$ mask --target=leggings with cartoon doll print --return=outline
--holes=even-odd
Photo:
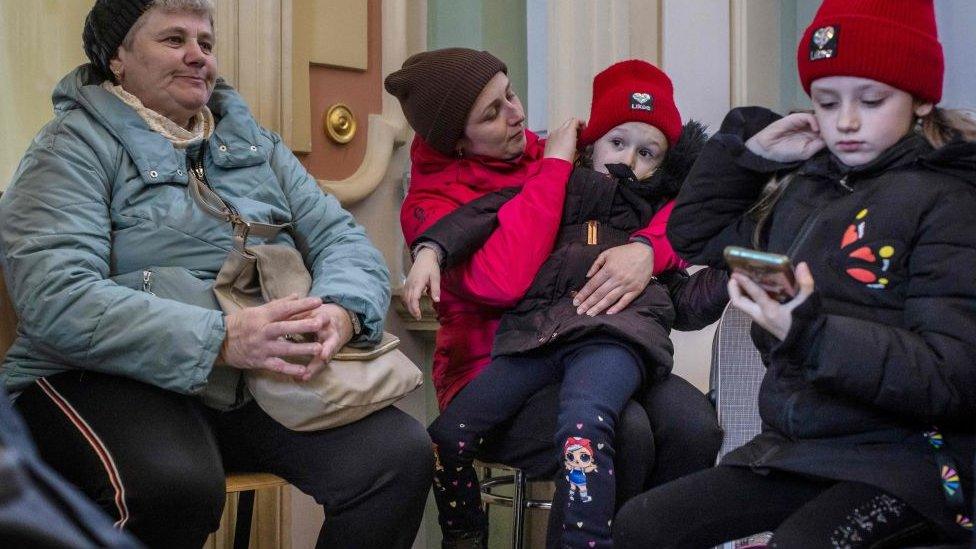
[[[513,416],[535,392],[554,382],[561,382],[559,413],[555,437],[556,447],[561,450],[563,467],[554,480],[556,488],[552,505],[564,506],[565,514],[562,526],[562,545],[572,547],[611,547],[610,531],[614,510],[614,431],[619,413],[641,384],[641,370],[637,357],[627,346],[604,340],[596,343],[586,342],[527,354],[498,357],[474,380],[461,391],[428,429],[434,443],[437,458],[433,493],[440,512],[442,530],[463,532],[485,528],[486,517],[480,506],[479,484],[472,463],[479,454],[485,433]]]

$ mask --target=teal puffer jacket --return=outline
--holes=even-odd
[[[0,203],[0,239],[5,277],[19,318],[18,337],[3,362],[0,380],[14,393],[36,378],[74,368],[125,376],[183,394],[200,394],[208,405],[222,409],[237,407],[249,399],[239,370],[213,366],[226,332],[222,312],[199,304],[209,291],[233,241],[230,226],[203,213],[188,192],[187,157],[200,149],[180,150],[148,127],[134,110],[99,86],[85,65],[65,76],[52,94],[56,116],[33,140]],[[209,104],[217,123],[206,149],[205,168],[210,185],[249,220],[267,223],[291,223],[293,230],[281,233],[273,242],[294,245],[301,253],[313,277],[312,292],[357,314],[364,329],[356,343],[378,341],[389,300],[389,274],[382,258],[362,229],[334,198],[324,193],[277,135],[258,126],[239,94],[219,80]],[[263,243],[253,236],[250,244]]]

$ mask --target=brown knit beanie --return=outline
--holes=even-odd
[[[432,148],[448,156],[453,156],[456,144],[463,135],[468,115],[475,101],[490,79],[499,72],[507,72],[507,67],[503,62],[488,52],[462,48],[448,48],[414,54],[404,62],[401,69],[390,74],[385,80],[385,89],[397,98],[410,125]]]
[[[109,63],[116,54],[125,37],[135,23],[153,2],[153,0],[97,0],[86,18],[83,33],[83,44],[85,52],[94,67],[100,72],[102,77],[106,79],[112,79]]]

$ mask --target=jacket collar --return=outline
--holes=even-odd
[[[89,65],[82,65],[65,76],[56,87],[52,97],[55,112],[59,113],[78,108],[83,109],[103,126],[125,149],[146,185],[169,182],[185,184],[189,181],[186,171],[185,152],[177,149],[164,137],[151,129],[136,112],[117,97],[100,86],[101,80]],[[215,130],[209,141],[214,164],[224,168],[250,166],[266,161],[271,153],[269,141],[259,139],[260,130],[240,95],[222,79],[218,80],[208,105],[217,121]]]
[[[436,186],[440,192],[445,192],[443,185],[457,183],[470,190],[481,192],[491,192],[509,186],[522,185],[533,168],[537,170],[544,153],[544,142],[533,132],[525,129],[526,143],[525,152],[518,158],[510,161],[481,156],[451,157],[433,149],[419,136],[415,137],[411,147],[412,177],[410,184],[412,189],[419,189],[429,186]]]
[[[933,150],[930,144],[921,136],[913,132],[907,135],[886,150],[872,161],[862,165],[851,167],[843,163],[834,155],[825,149],[803,164],[799,171],[800,175],[825,177],[832,179],[840,179],[844,177],[851,176],[861,179],[873,177],[888,171],[907,167],[916,163],[920,157]]]
[[[683,127],[679,138],[667,152],[664,161],[652,175],[640,183],[653,190],[651,196],[658,198],[672,198],[676,196],[708,139],[705,126],[698,121],[690,120]]]
[[[850,175],[856,180],[874,177],[888,171],[916,167],[922,167],[928,170],[957,178],[976,187],[976,142],[965,141],[958,139],[936,149],[920,134],[912,132],[869,163],[854,167],[846,166],[828,151],[823,151],[805,163],[800,169],[800,174],[824,177],[837,180]]]

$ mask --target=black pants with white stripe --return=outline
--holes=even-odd
[[[89,372],[66,372],[38,380],[18,397],[15,404],[24,417],[44,459],[101,506],[121,527],[129,530],[150,547],[201,547],[207,535],[218,527],[224,501],[224,471],[255,471],[277,473],[325,507],[325,522],[319,534],[317,547],[410,547],[419,528],[433,468],[430,442],[421,424],[392,406],[350,425],[326,431],[300,433],[283,428],[253,403],[231,412],[217,412],[203,407],[199,400],[124,378]]]

